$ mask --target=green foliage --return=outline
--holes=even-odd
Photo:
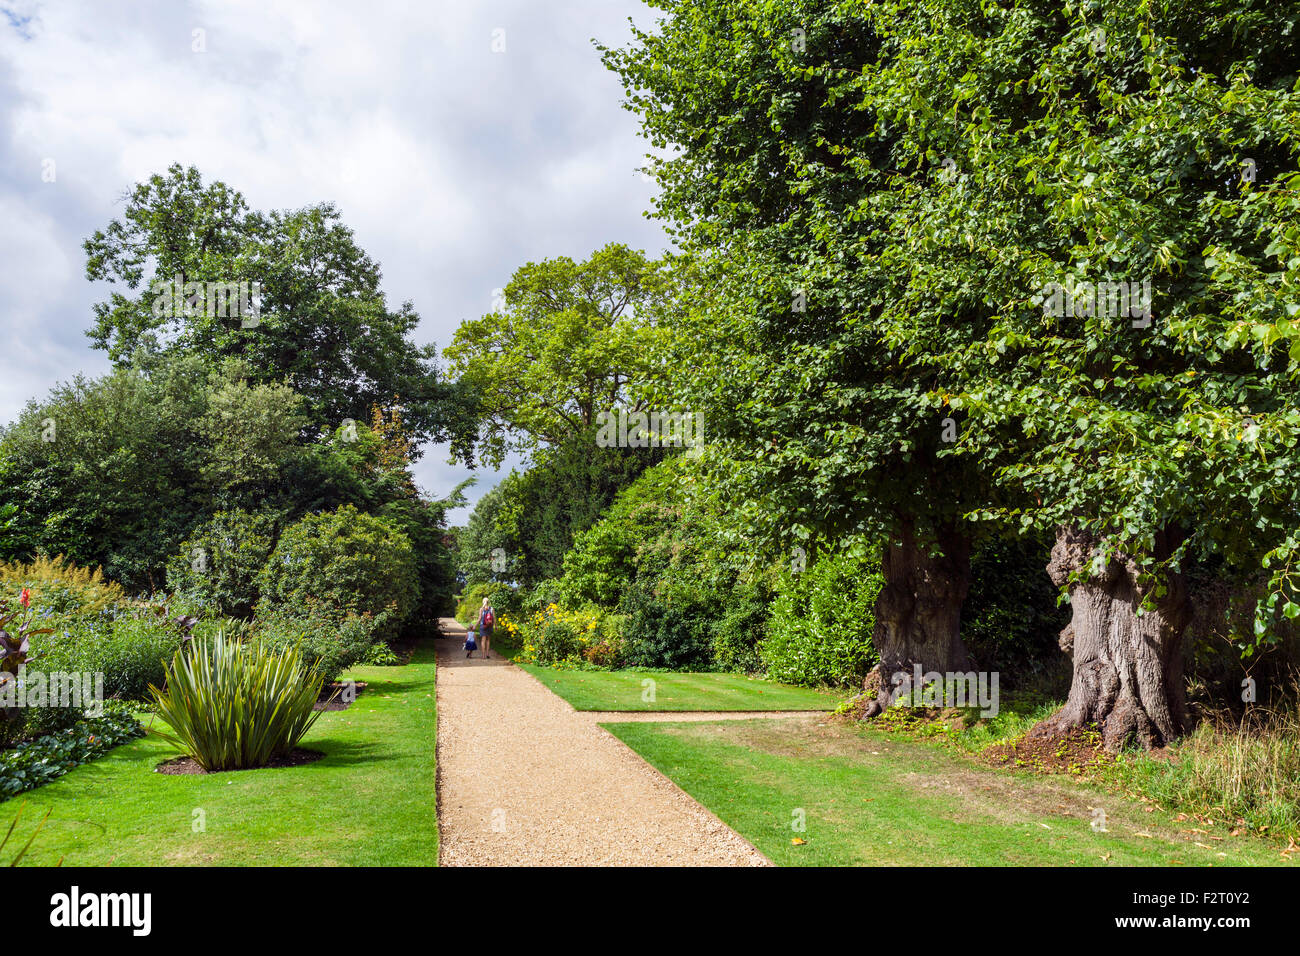
[[[411,543],[415,556],[419,597],[409,622],[419,636],[436,636],[437,619],[453,612],[457,588],[455,556],[447,544],[446,510],[464,500],[458,487],[447,500],[431,502],[415,498],[404,498],[388,503],[379,509],[379,516],[405,535]]]
[[[388,645],[381,642],[374,643],[359,662],[366,666],[397,666],[403,663],[402,659]]]
[[[714,666],[717,670],[755,674],[764,672],[760,649],[767,631],[772,595],[764,582],[738,586],[726,598],[721,617],[714,621],[710,633]]]
[[[259,617],[252,630],[253,635],[269,648],[279,651],[297,650],[306,665],[315,669],[325,682],[335,682],[350,667],[367,661],[371,655],[387,647],[380,636],[393,633],[386,614],[338,617],[337,613],[326,614],[314,609],[277,608]]]
[[[535,659],[537,663],[553,665],[559,663],[581,660],[580,631],[572,622],[558,618],[549,618],[540,626],[540,632],[536,634],[535,646],[536,650]]]
[[[942,424],[927,399],[942,377],[941,367],[917,372],[918,361],[966,328],[966,315],[950,311],[902,344],[886,340],[879,316],[886,304],[898,302],[907,269],[886,258],[892,241],[892,193],[909,187],[893,155],[901,128],[883,122],[858,87],[897,51],[875,25],[877,5],[781,0],[759,6],[731,0],[666,0],[652,5],[665,13],[653,29],[637,30],[628,49],[603,51],[606,64],[619,74],[646,138],[668,156],[649,162],[661,190],[655,208],[681,249],[679,300],[660,330],[667,364],[678,371],[664,397],[694,409],[706,424],[706,454],[734,529],[753,547],[779,552],[816,537],[877,539],[898,534],[905,521],[927,540],[986,500],[986,482],[972,461],[940,456]]]
[[[29,562],[37,553],[62,554],[78,566],[102,566],[107,575],[137,593],[161,588],[165,569],[174,571],[185,539],[210,533],[215,514],[226,512],[283,513],[288,519],[349,504],[370,514],[387,509],[410,530],[423,529],[431,593],[445,592],[450,557],[436,532],[457,494],[444,501],[424,502],[417,498],[406,469],[385,464],[383,439],[363,424],[335,429],[310,445],[298,445],[297,397],[280,385],[250,383],[246,365],[230,360],[209,374],[194,357],[172,356],[121,369],[95,382],[80,379],[54,390],[47,402],[31,404],[0,441],[0,505],[13,532],[0,538],[0,557]],[[240,584],[241,594],[221,594],[230,607],[248,607],[247,588]]]
[[[961,630],[964,640],[980,669],[999,672],[1003,690],[1032,687],[1063,698],[1068,691],[1070,677],[1069,658],[1059,651],[1059,636],[1069,619],[1069,604],[1058,604],[1059,592],[1045,572],[1052,545],[1044,534],[1027,534],[1016,540],[994,538],[983,543],[971,557],[971,588],[962,607]]]
[[[638,576],[642,564],[657,541],[681,526],[682,512],[676,486],[678,472],[685,466],[683,461],[674,461],[646,471],[624,491],[589,529],[576,535],[572,547],[564,557],[562,575],[555,584],[560,601],[568,606],[596,605],[609,608],[616,607]]]
[[[240,509],[218,512],[195,530],[181,546],[180,552],[169,561],[167,571],[169,587],[225,616],[250,618],[259,598],[257,579],[274,549],[282,520],[281,514],[271,512],[251,512]]]
[[[122,215],[84,242],[87,279],[114,284],[107,300],[96,304],[91,340],[120,365],[139,353],[185,353],[213,369],[229,358],[241,358],[257,373],[253,386],[283,381],[303,398],[303,411],[314,426],[335,429],[347,421],[368,422],[374,405],[401,404],[414,434],[421,440],[455,431],[452,421],[468,421],[469,406],[440,378],[434,346],[417,346],[410,340],[420,318],[408,302],[392,310],[380,288],[381,269],[357,244],[336,207],[327,203],[295,210],[253,211],[238,191],[221,182],[204,183],[198,170],[175,165],[132,188]],[[175,315],[167,314],[159,283],[225,283],[260,281],[260,307],[255,317],[215,315],[210,296]]]
[[[728,546],[737,541],[722,503],[710,496],[711,483],[696,458],[678,455],[644,471],[616,500],[592,527],[579,535],[564,561],[564,574],[553,584],[557,601],[567,607],[591,605],[626,615],[624,650],[632,664],[655,667],[716,668],[754,672],[761,668],[757,649],[764,633],[772,558]]]
[[[785,572],[778,582],[767,635],[759,649],[770,679],[802,685],[860,686],[863,677],[877,660],[871,643],[876,598],[883,584],[878,557],[848,549],[839,551],[824,550],[802,573]]]
[[[143,735],[144,731],[129,709],[106,702],[103,716],[80,719],[71,727],[21,743],[12,749],[0,753],[0,801],[47,783],[75,768],[106,753],[115,746]]]
[[[321,672],[306,663],[297,648],[273,649],[260,642],[234,642],[219,634],[211,641],[197,641],[177,653],[168,670],[166,691],[151,687],[158,715],[172,728],[170,733],[151,728],[150,732],[172,744],[210,772],[261,767],[293,750],[321,713],[314,710],[322,687]]]
[[[710,670],[713,666],[713,626],[718,612],[706,598],[689,593],[657,592],[652,582],[638,581],[632,585],[619,608],[626,616],[624,628],[623,657],[628,666],[638,668],[661,668],[686,671]]]
[[[517,582],[528,589],[559,575],[576,537],[593,525],[622,489],[631,484],[647,467],[663,458],[663,449],[597,448],[593,434],[583,439],[573,439],[560,446],[539,450],[527,471],[513,471],[479,501],[458,541],[459,567],[469,583],[485,581]]]
[[[184,359],[161,366],[124,368],[94,382],[80,377],[53,389],[44,403],[31,402],[0,441],[0,509],[8,502],[16,506],[14,535],[0,540],[0,558],[31,560],[37,551],[63,555],[81,567],[102,567],[108,576],[135,592],[161,584],[163,565],[207,506],[201,469],[203,443],[195,428],[205,409],[205,374],[198,361]]]
[[[509,451],[534,452],[544,445],[561,446],[578,437],[584,441],[594,434],[598,414],[620,408],[642,407],[637,390],[649,380],[655,355],[648,345],[653,313],[666,285],[660,267],[626,246],[611,243],[580,264],[564,256],[520,267],[503,291],[503,309],[461,324],[445,353],[461,384],[479,398],[482,429],[480,452],[484,460],[498,467]]]
[[[251,384],[245,379],[249,366],[239,365],[242,374],[213,375],[205,412],[197,426],[205,444],[206,458],[202,465],[203,476],[219,495],[248,494],[268,487],[279,477],[283,465],[295,455],[298,434],[306,425],[306,419],[298,412],[303,400],[288,386],[281,383]]]
[[[516,630],[522,642],[514,659],[519,662],[559,667],[617,667],[624,663],[623,618],[591,607],[568,611],[553,603],[533,611],[517,629],[511,620],[503,618],[497,633],[504,631],[508,640],[513,640]]]
[[[468,518],[465,526],[458,531],[456,558],[458,569],[470,588],[481,588],[489,582],[504,582],[512,577],[511,569],[517,561],[517,545],[511,533],[505,528],[502,513],[507,490],[502,488],[503,482],[483,495]]]
[[[666,156],[651,163],[662,190],[656,207],[687,256],[685,306],[673,319],[685,379],[676,386],[708,420],[711,454],[724,462],[739,515],[762,536],[882,537],[908,520],[926,536],[949,526],[974,539],[994,522],[1016,533],[1073,524],[1136,562],[1153,595],[1164,591],[1158,576],[1198,553],[1221,555],[1225,572],[1249,588],[1265,566],[1272,582],[1255,624],[1255,641],[1274,642],[1276,613],[1299,618],[1300,493],[1292,480],[1300,423],[1300,330],[1287,295],[1299,271],[1300,90],[1295,83],[1293,10],[1220,0],[1199,7],[889,0],[873,4],[779,0],[758,7],[733,0],[662,0],[656,28],[637,31],[628,49],[604,51],[649,139]],[[1092,292],[1126,282],[1125,315]],[[705,331],[716,348],[690,355]]]
[[[150,684],[163,684],[167,663],[184,642],[188,630],[169,617],[158,614],[156,607],[135,606],[114,619],[75,618],[62,620],[62,630],[43,638],[38,646],[41,668],[46,671],[104,674],[104,696],[130,700],[145,700]]]
[[[318,614],[335,619],[369,614],[382,621],[381,638],[396,633],[414,609],[420,594],[416,558],[410,540],[390,523],[345,505],[334,512],[308,516],[285,530],[258,580],[261,597],[258,613],[291,613]]]

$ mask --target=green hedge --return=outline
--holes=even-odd
[[[878,556],[826,551],[800,573],[787,570],[779,580],[766,635],[759,649],[769,677],[775,680],[800,685],[857,686],[877,660],[871,640],[874,623],[874,603],[883,583]]]
[[[287,614],[340,622],[350,617],[371,616],[377,623],[376,637],[384,639],[395,636],[417,605],[419,594],[416,554],[408,538],[387,521],[363,513],[346,504],[334,512],[310,515],[286,529],[257,581],[261,595],[258,616],[283,620]]]
[[[350,616],[342,619],[316,614],[304,614],[292,609],[283,609],[259,619],[255,626],[255,634],[269,646],[275,648],[299,647],[307,666],[317,666],[327,683],[337,680],[346,669],[364,661],[378,642],[379,635],[391,630],[386,616]]]
[[[258,578],[274,549],[283,517],[276,512],[253,512],[235,509],[217,513],[194,531],[168,563],[167,578],[169,587],[190,597],[222,615],[249,619],[259,600]]]

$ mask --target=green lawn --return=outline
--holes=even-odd
[[[1218,838],[1190,831],[1194,823],[1178,823],[1165,813],[1069,779],[1032,777],[986,768],[960,755],[922,742],[900,739],[870,729],[768,719],[693,723],[612,723],[603,725],[779,865],[1187,865],[1288,865],[1276,846],[1254,837]],[[1104,811],[1106,832],[1094,831],[1095,807]],[[802,814],[805,830],[794,829]]]
[[[348,710],[324,713],[302,743],[327,755],[311,765],[195,776],[172,776],[155,773],[154,766],[176,754],[152,736],[129,743],[43,787],[0,804],[0,819],[6,827],[26,798],[19,847],[47,808],[53,812],[23,863],[77,866],[124,865],[436,865],[438,853],[435,776],[436,727],[434,651],[423,647],[405,667],[356,668],[349,675],[369,685]],[[194,832],[200,809],[206,832]]]
[[[779,684],[735,674],[713,673],[668,673],[628,671],[563,670],[528,664],[520,665],[579,711],[653,712],[658,711],[788,711],[833,710],[843,699],[833,693]],[[651,689],[653,700],[644,699]]]

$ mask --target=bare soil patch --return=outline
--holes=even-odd
[[[1074,730],[1064,735],[1056,736],[1030,734],[1018,741],[993,746],[981,753],[980,758],[990,765],[1042,774],[1064,773],[1079,775],[1113,762],[1115,757],[1104,750],[1100,735],[1088,731]]]
[[[160,763],[154,771],[168,775],[207,775],[212,773],[242,772],[238,770],[226,771],[206,771],[193,757],[181,756]],[[264,767],[254,768],[243,768],[248,770],[274,768],[284,768],[305,765],[321,759],[325,756],[323,752],[306,748],[296,748],[290,753],[278,756]]]
[[[327,686],[323,687],[317,703],[313,706],[313,711],[339,711],[346,710],[362,692],[367,686],[365,682],[355,682],[351,685],[356,696],[351,699],[346,699],[342,696],[348,685],[341,682],[335,682]]]

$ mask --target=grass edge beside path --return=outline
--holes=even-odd
[[[28,802],[15,836],[24,840],[48,809],[53,811],[23,865],[95,866],[238,865],[341,865],[432,866],[438,859],[436,772],[436,670],[433,642],[428,640],[405,666],[350,668],[348,676],[369,685],[346,711],[324,712],[300,745],[325,752],[325,758],[304,766],[189,776],[155,774],[155,765],[177,754],[156,736],[133,741],[51,783],[0,804],[0,818],[6,829],[24,799]]]
[[[609,671],[554,668],[535,664],[515,662],[524,670],[579,711],[617,712],[736,711],[833,711],[844,698],[832,692],[781,684],[740,674],[713,672],[662,672],[627,670]]]
[[[778,865],[869,866],[893,865],[1284,866],[1290,863],[1272,844],[1252,836],[1229,839],[1206,837],[1168,814],[1075,780],[1026,776],[981,766],[931,743],[898,738],[866,728],[848,728],[823,722],[796,727],[787,721],[758,719],[693,723],[601,722],[605,728]],[[1105,832],[1094,829],[1097,807],[1105,811]]]

